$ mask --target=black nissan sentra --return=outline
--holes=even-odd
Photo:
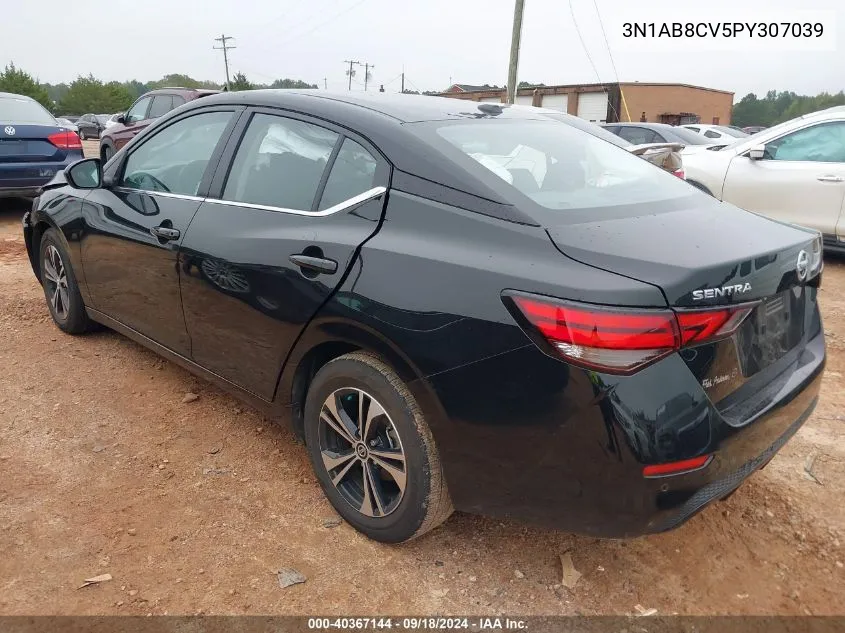
[[[115,329],[279,419],[288,420],[303,438],[319,482],[332,505],[352,526],[379,541],[402,542],[441,524],[453,509],[524,520],[609,538],[670,530],[734,489],[771,459],[808,417],[817,401],[826,353],[817,300],[822,268],[820,235],[725,205],[613,144],[521,108],[420,96],[286,91],[255,91],[214,95],[180,107],[146,129],[102,167],[97,159],[78,162],[46,186],[23,222],[28,251],[55,324],[69,334],[81,334],[100,324]]]

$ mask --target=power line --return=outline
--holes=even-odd
[[[341,17],[362,4],[368,0],[359,0],[359,1],[350,6],[326,20],[318,24],[312,28],[290,38],[286,38],[283,44],[287,45],[296,40],[309,34]]]
[[[228,40],[236,39],[230,36],[226,36],[222,33],[220,38],[215,38],[215,41],[221,42],[221,46],[213,46],[214,50],[223,50],[226,79],[226,84],[227,90],[231,90],[230,82],[228,58],[228,50],[236,48],[236,46],[227,44]]]
[[[578,25],[573,6],[572,0],[569,0],[569,5],[570,11],[574,25],[583,49],[596,76],[598,84],[603,88],[607,89],[602,81],[601,81],[599,73],[591,57]],[[618,115],[611,101],[609,99],[608,104],[618,120]]]
[[[631,119],[624,96],[618,74],[609,44],[601,15],[597,4],[597,0],[593,0],[593,2],[605,43],[616,81],[619,86],[621,99],[629,122]],[[617,114],[617,119],[619,118]]]

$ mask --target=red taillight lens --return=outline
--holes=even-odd
[[[48,141],[59,149],[82,149],[82,144],[77,134],[72,131],[62,131],[49,135],[47,138]]]
[[[673,174],[682,179],[685,179],[685,173],[683,169],[678,169],[673,172]]]
[[[674,475],[691,472],[705,467],[712,458],[710,454],[679,461],[653,465],[648,465],[643,468],[643,476],[648,478],[651,477],[658,477],[670,475]]]
[[[642,309],[619,309],[566,302],[549,298],[505,293],[506,303],[510,301],[518,310],[517,316],[529,333],[533,330],[539,333],[555,352],[573,364],[609,373],[630,374],[686,345],[696,344],[732,334],[752,309],[746,306],[697,311],[682,311]]]

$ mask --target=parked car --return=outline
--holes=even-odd
[[[162,88],[145,93],[128,109],[126,113],[117,117],[116,124],[107,128],[100,138],[100,155],[103,162],[107,162],[110,158],[136,135],[156,119],[185,103],[218,92],[214,90],[178,88]]]
[[[79,135],[82,140],[93,138],[99,138],[101,134],[106,128],[106,124],[110,115],[98,114],[85,114],[78,119],[76,123],[79,131]]]
[[[648,143],[640,145],[636,145],[613,133],[599,125],[576,116],[550,109],[536,108],[548,118],[565,123],[625,149],[630,152],[656,165],[678,177],[684,178],[683,163],[681,155],[684,145],[680,143]],[[515,107],[533,107],[531,106],[511,106]]]
[[[57,117],[56,120],[59,125],[72,131],[78,133],[78,128],[76,124],[67,119],[63,117]]]
[[[742,131],[749,135],[752,135],[765,130],[768,129],[766,126],[749,126],[742,128]]]
[[[67,120],[73,123],[74,123],[81,117],[78,115],[60,115],[59,119],[60,118]]]
[[[845,107],[841,106],[806,115],[770,128],[751,137],[739,140],[719,150],[685,158],[685,168],[690,182],[719,199],[773,218],[810,227],[822,232],[826,249],[845,251],[845,116]]]
[[[317,479],[334,508],[352,526],[378,541],[397,542],[416,537],[444,521],[454,509],[517,518],[603,536],[629,536],[671,529],[730,492],[771,459],[811,414],[817,401],[826,355],[817,299],[822,264],[819,232],[776,222],[717,201],[614,145],[537,113],[430,96],[265,90],[226,93],[195,101],[157,120],[104,165],[96,159],[83,160],[56,177],[23,220],[25,242],[53,320],[65,333],[82,334],[95,322],[105,324],[234,393],[269,416],[287,419],[304,440]]]
[[[105,129],[109,129],[113,127],[118,124],[118,118],[125,116],[125,113],[121,112],[113,114],[109,117],[105,124]]]
[[[680,126],[701,135],[715,143],[731,143],[740,138],[744,138],[749,135],[741,130],[729,126],[702,124],[689,124]]]
[[[669,124],[640,122],[634,123],[623,123],[602,124],[605,129],[636,145],[640,145],[652,143],[682,143],[687,147],[712,145],[714,141],[682,127],[667,125]]]
[[[49,111],[29,97],[11,93],[0,92],[0,197],[34,197],[40,186],[51,180],[57,172],[61,172],[68,165],[82,158],[82,146],[76,133],[58,122]]]

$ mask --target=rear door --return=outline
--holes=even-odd
[[[743,154],[733,159],[727,172],[722,195],[723,200],[744,208],[776,219],[814,228],[829,236],[836,235],[837,226],[845,197],[845,121],[834,121],[811,125],[769,141],[763,159],[754,161]]]
[[[225,142],[240,111],[232,106],[191,111],[158,129],[129,152],[121,167],[114,187],[93,190],[83,202],[83,215],[86,227],[81,243],[83,267],[87,284],[95,309],[187,358],[190,354],[190,342],[186,331],[179,291],[178,249],[207,188]]]
[[[377,231],[383,208],[384,192],[389,180],[389,166],[376,150],[365,141],[343,129],[299,115],[282,114],[270,109],[256,109],[243,117],[221,161],[208,198],[202,203],[181,246],[181,291],[188,332],[192,341],[193,359],[202,366],[266,400],[272,400],[282,365],[298,335],[341,281],[362,243]]]

